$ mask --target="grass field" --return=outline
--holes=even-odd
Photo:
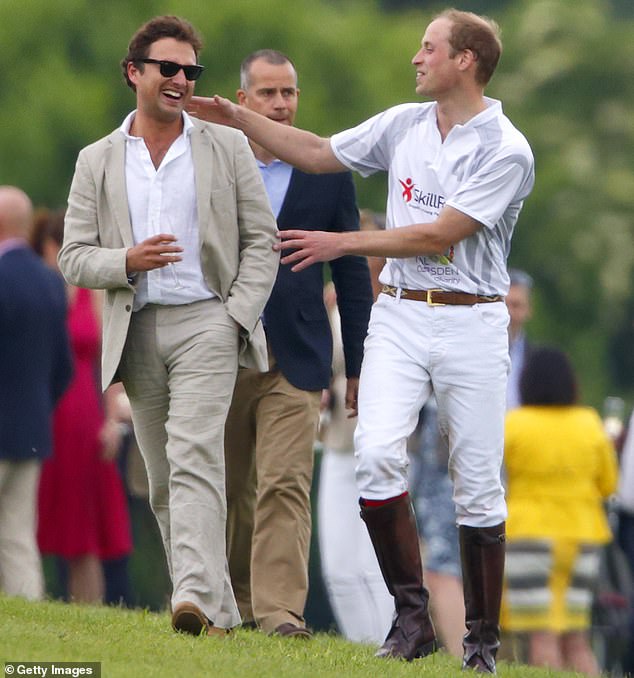
[[[69,605],[57,602],[34,603],[0,596],[0,666],[6,675],[11,671],[6,662],[101,662],[101,678],[172,678],[177,677],[256,678],[406,678],[465,678],[458,661],[441,652],[411,663],[373,658],[374,648],[349,643],[334,635],[318,634],[309,642],[293,639],[270,638],[258,632],[239,629],[226,639],[186,636],[172,632],[168,615],[135,610]],[[577,674],[557,672],[498,662],[498,675],[502,678],[570,678]],[[14,675],[26,675],[23,669],[16,669]]]

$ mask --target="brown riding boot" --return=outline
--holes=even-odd
[[[463,639],[464,655],[462,669],[470,668],[481,673],[496,674],[495,658],[500,642],[499,618],[502,592],[505,554],[505,523],[493,527],[479,528],[459,526],[459,533],[466,617],[467,632]]]
[[[365,522],[388,590],[395,599],[396,612],[392,626],[383,645],[376,653],[376,657],[403,658],[409,661],[430,654],[437,649],[436,637],[428,609],[428,591],[424,588],[418,534],[415,518],[408,493],[379,507],[368,506],[360,499],[361,517]]]

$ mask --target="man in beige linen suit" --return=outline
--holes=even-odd
[[[80,151],[69,196],[63,247],[59,256],[60,269],[71,284],[105,289],[102,388],[121,378],[131,402],[135,431],[148,473],[151,505],[160,527],[172,583],[172,626],[178,631],[219,635],[241,622],[228,575],[225,547],[226,510],[223,439],[225,422],[239,364],[265,371],[268,365],[260,317],[277,273],[278,256],[271,248],[276,239],[276,226],[255,161],[244,136],[237,131],[192,119],[184,112],[202,69],[196,62],[202,44],[192,25],[176,16],[152,18],[134,34],[122,65],[125,79],[136,94],[137,107],[113,133]]]

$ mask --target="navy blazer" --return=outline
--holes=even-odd
[[[0,459],[16,461],[31,459],[43,459],[51,453],[51,422],[54,405],[69,383],[72,373],[72,362],[66,320],[66,299],[65,286],[61,276],[52,270],[27,246],[18,246],[0,256]]]
[[[320,390],[329,387],[332,361],[332,337],[328,316],[323,299],[323,264],[315,264],[297,273],[291,272],[291,266],[280,264],[275,284],[264,312],[264,320],[268,343],[279,369],[291,384],[303,390]],[[359,230],[359,218],[353,181],[350,172],[316,175],[304,173],[294,168],[286,195],[278,218],[278,228],[282,230],[295,229],[333,231],[346,231]],[[366,257],[346,256],[330,262],[340,312],[347,378],[359,376],[370,311],[373,299],[369,272]]]

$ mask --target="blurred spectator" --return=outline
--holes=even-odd
[[[505,299],[510,318],[509,327],[509,349],[511,364],[507,385],[507,410],[514,409],[520,405],[519,383],[521,371],[530,352],[530,345],[525,335],[525,324],[532,316],[532,296],[533,280],[531,276],[522,270],[509,268],[510,286],[509,291]]]
[[[320,436],[323,446],[319,485],[318,505],[319,543],[323,577],[331,606],[340,631],[344,637],[353,642],[381,643],[390,628],[394,611],[394,601],[385,584],[367,531],[359,516],[358,493],[355,477],[356,460],[353,447],[353,435],[357,418],[350,418],[345,408],[346,380],[341,328],[334,285],[330,283],[324,288],[324,299],[329,315],[333,336],[333,374],[327,407],[321,423]]]
[[[618,518],[618,541],[627,558],[630,568],[630,572],[634,577],[634,413],[631,414],[621,451],[620,464],[621,470],[617,496]],[[625,674],[634,676],[634,600],[631,600],[631,606],[628,650],[622,660],[622,669]]]
[[[66,323],[66,299],[63,281],[39,260],[29,247],[27,237],[32,218],[32,202],[20,189],[1,185],[0,190],[0,589],[6,594],[41,600],[44,589],[41,561],[36,541],[37,508],[36,495],[42,460],[51,453],[51,415],[54,405],[70,381],[72,370]]]
[[[359,211],[360,219],[359,225],[361,231],[373,231],[385,229],[385,214],[372,211],[366,208]],[[386,262],[385,257],[371,256],[367,258],[371,279],[373,295],[374,300],[376,300],[381,289],[382,285],[379,281],[379,275]]]
[[[68,596],[71,601],[92,603],[128,601],[130,596],[127,573],[127,559],[132,549],[127,501],[116,463],[122,440],[122,424],[125,414],[119,410],[122,385],[112,385],[101,399],[98,381],[101,331],[102,292],[67,285],[69,304],[68,325],[72,346],[75,372],[70,386],[55,410],[54,425],[53,455],[44,464],[40,481],[38,541],[42,554],[59,556],[66,562]],[[36,215],[32,236],[33,248],[51,268],[56,268],[57,256],[63,239],[64,213],[43,211]],[[108,587],[104,576],[105,567],[108,571]]]
[[[511,361],[507,384],[506,401],[506,411],[520,407],[519,379],[524,365],[532,347],[525,336],[525,325],[532,315],[532,296],[533,280],[531,276],[522,270],[515,268],[509,268],[510,286],[505,300],[509,314],[508,334],[509,338],[509,354]],[[527,650],[524,637],[516,634],[509,638],[505,638],[501,645],[499,654],[501,658],[523,662],[527,662]]]
[[[612,539],[603,502],[617,487],[617,463],[614,448],[604,431],[599,414],[593,409],[577,405],[577,381],[571,365],[563,352],[550,347],[531,350],[520,378],[521,407],[507,413],[505,442],[505,462],[508,484],[507,559],[503,625],[509,631],[529,634],[529,664],[576,671],[597,677],[600,672],[588,638],[593,591],[598,577],[600,547]]]
[[[422,538],[424,553],[423,561],[424,577],[430,592],[431,612],[436,630],[445,649],[454,656],[461,657],[463,653],[462,640],[466,632],[464,600],[461,570],[458,531],[452,494],[453,488],[448,468],[449,462],[449,448],[446,437],[439,429],[437,404],[433,394],[421,410],[417,428],[407,444],[410,458],[410,485],[419,532]]]

